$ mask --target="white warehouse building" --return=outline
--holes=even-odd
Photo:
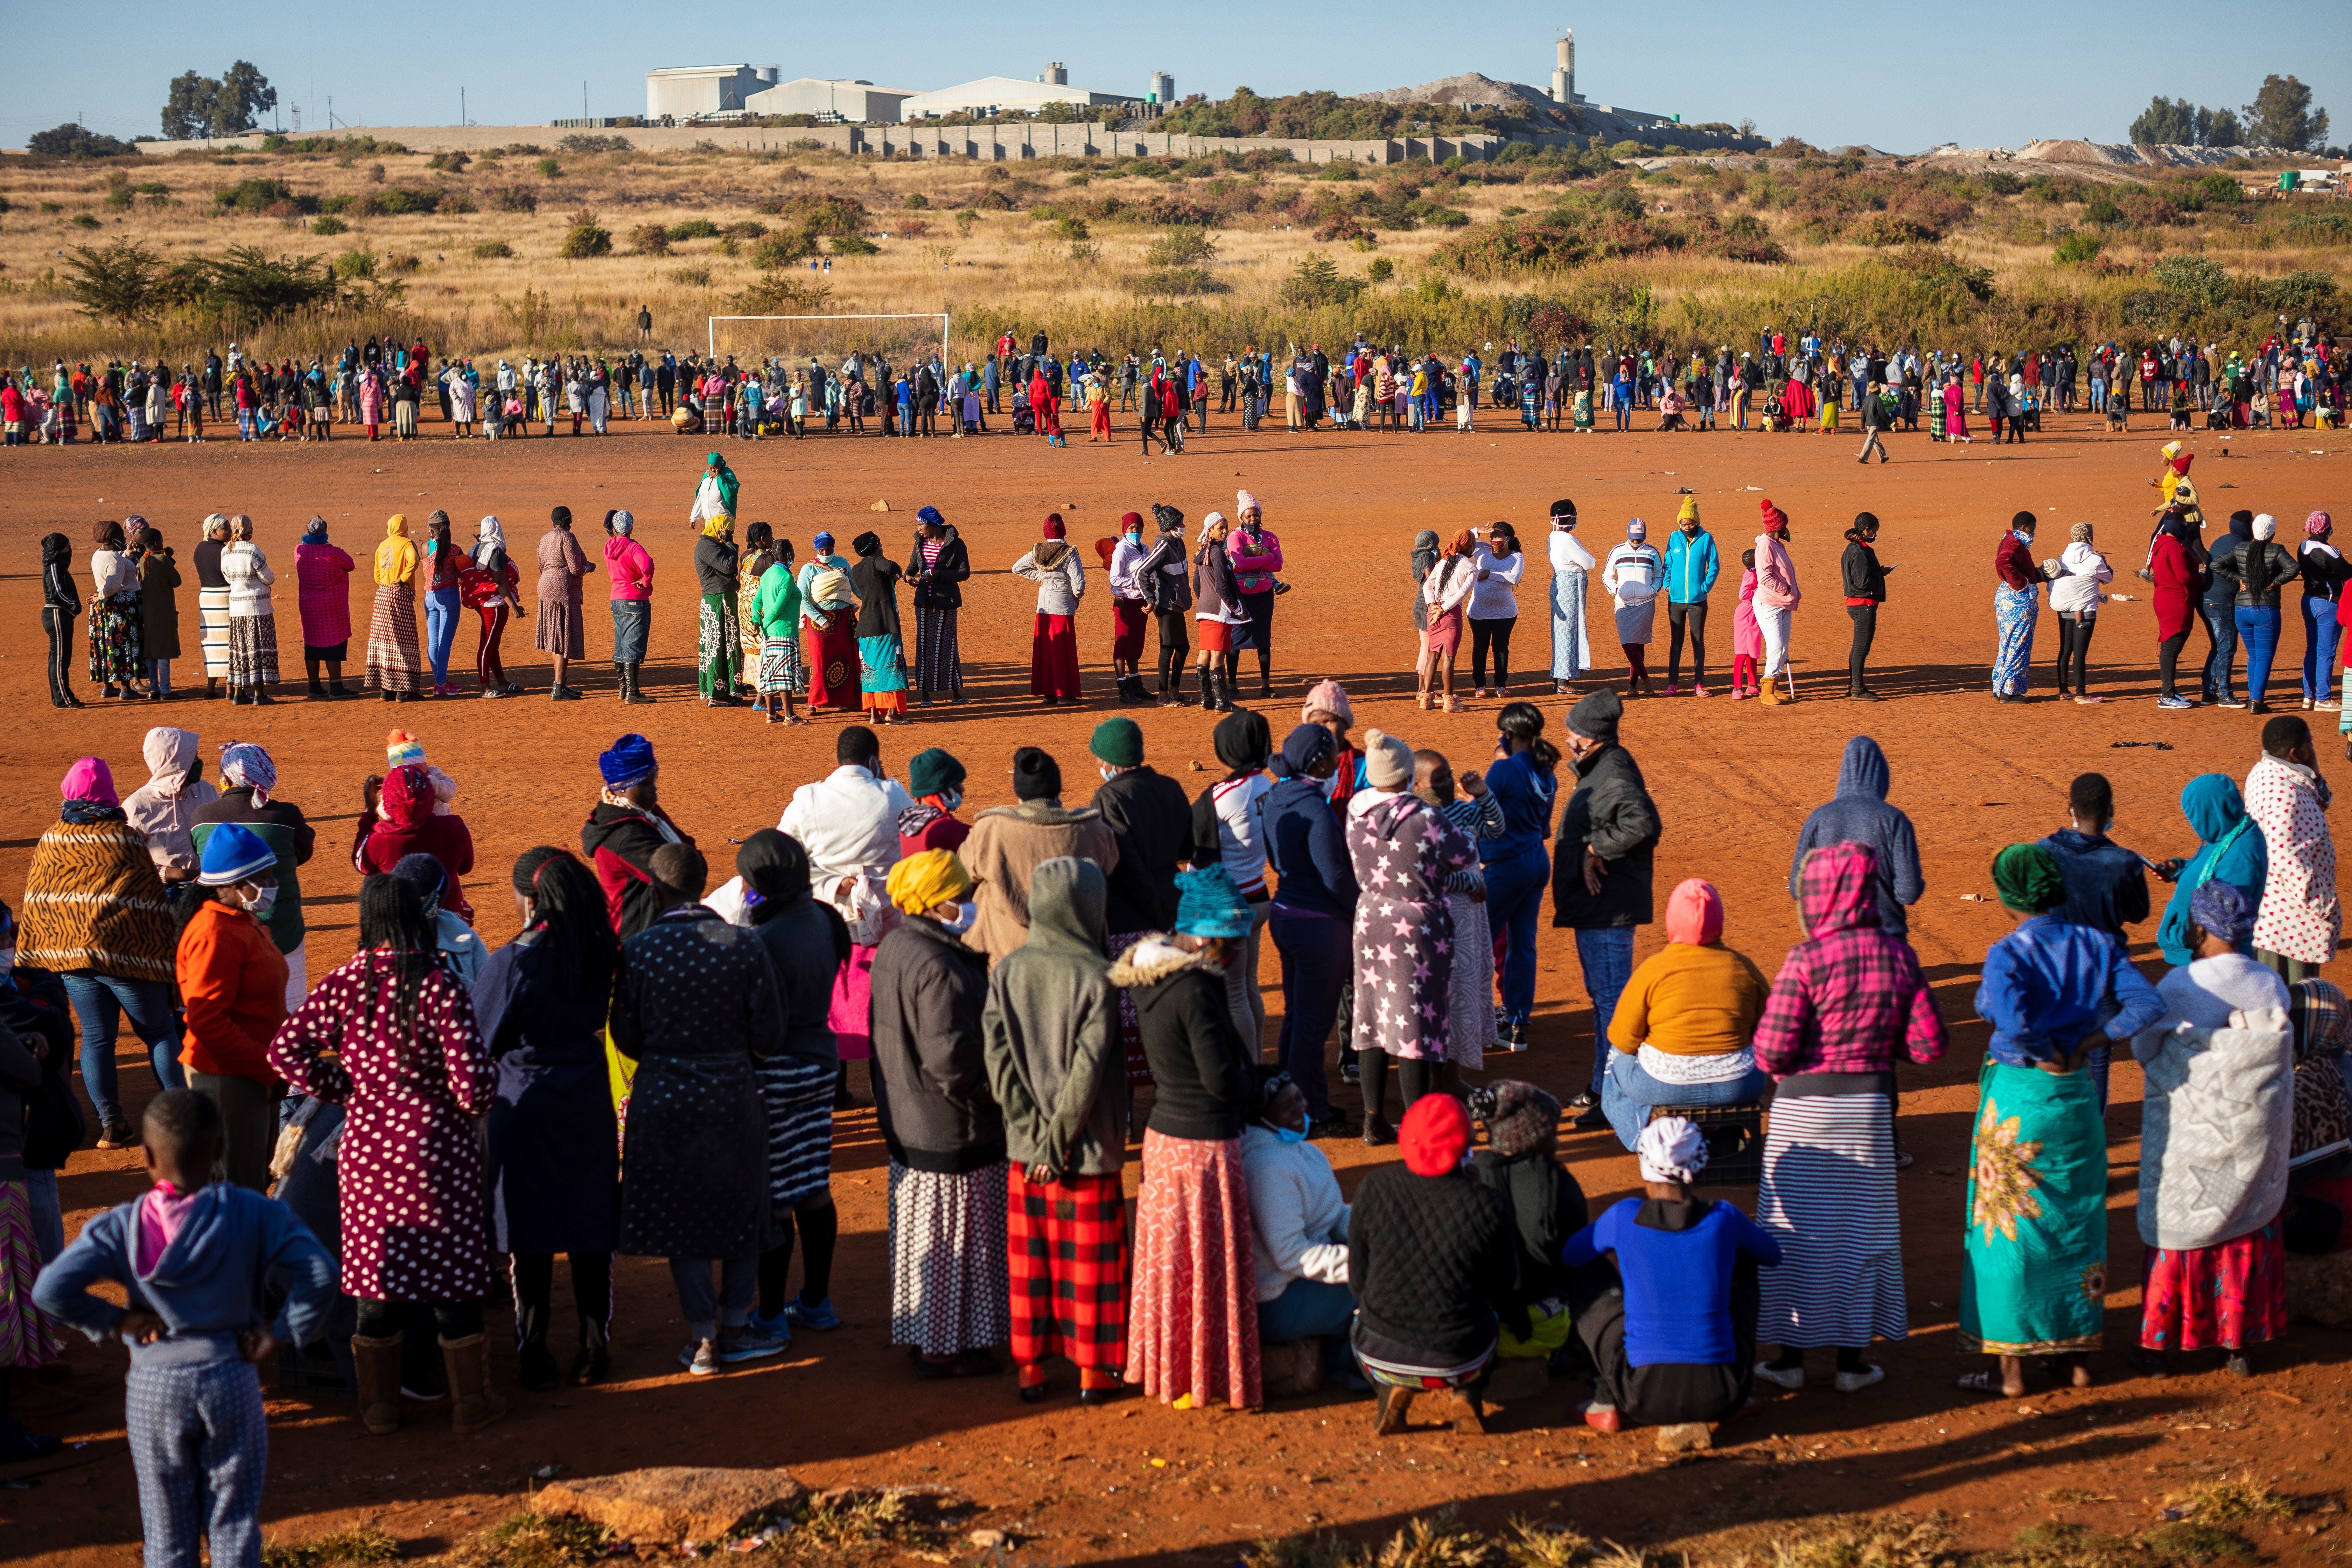
[[[924,116],[1037,112],[1056,102],[1078,109],[1144,102],[1149,94],[1108,93],[1069,86],[1066,67],[1055,60],[1034,81],[994,75],[929,92],[883,88],[863,79],[805,78],[782,81],[780,67],[740,64],[660,68],[646,73],[646,118],[654,122],[751,115],[815,115],[851,123],[897,123]],[[1162,104],[1172,100],[1172,81],[1155,72],[1150,86]]]
[[[758,91],[743,100],[744,112],[753,115],[808,115],[832,118],[845,123],[898,123],[902,118],[901,105],[919,95],[908,89],[884,89],[866,80],[803,78]]]
[[[778,84],[779,66],[752,67],[747,64],[722,65],[661,68],[646,72],[646,119],[657,122],[665,119],[682,120],[743,111],[747,99]]]

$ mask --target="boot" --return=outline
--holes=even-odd
[[[1766,705],[1778,705],[1783,700],[1778,690],[1778,678],[1768,676],[1763,680],[1758,693],[1758,700]]]
[[[502,1418],[508,1409],[504,1401],[490,1391],[488,1357],[486,1334],[478,1332],[460,1340],[440,1339],[446,1373],[452,1399],[452,1430],[458,1435],[470,1435]]]
[[[315,675],[309,678],[308,684],[308,695],[312,700],[324,700],[327,696],[326,688]]]
[[[518,1338],[518,1382],[522,1388],[534,1392],[546,1392],[561,1385],[561,1377],[555,1359],[547,1343],[548,1318],[546,1309],[533,1306],[523,1309],[518,1314],[520,1332]]]
[[[615,661],[614,666],[616,679],[616,699],[623,703],[629,701],[630,685],[630,666],[626,662]]]
[[[1154,700],[1139,672],[1126,677],[1121,688],[1126,700],[1138,704],[1150,704]]]
[[[656,700],[644,693],[641,682],[642,661],[632,661],[624,667],[625,673],[625,690],[624,700],[632,704],[653,703]]]
[[[351,1342],[358,1385],[358,1414],[364,1431],[371,1435],[388,1435],[397,1430],[401,1423],[400,1384],[403,1335],[395,1334],[375,1338],[354,1335]]]

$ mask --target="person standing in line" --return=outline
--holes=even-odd
[[[292,1013],[308,994],[306,921],[303,914],[299,868],[315,852],[315,832],[297,805],[270,797],[278,775],[268,752],[257,744],[232,742],[222,749],[219,763],[222,788],[218,797],[196,808],[190,836],[200,857],[213,834],[233,824],[260,837],[275,852],[276,899],[256,915],[269,931],[288,966],[286,1011]]]
[[[2253,512],[2242,510],[2233,512],[2227,521],[2228,535],[2217,538],[2210,550],[2201,554],[2206,575],[2199,610],[2211,644],[2204,673],[2204,700],[2210,705],[2229,709],[2243,709],[2247,702],[2233,690],[2233,667],[2240,643],[2235,613],[2239,584],[2213,569],[2213,562],[2225,553],[2233,552],[2252,537]],[[2185,479],[2175,489],[2175,506],[2179,506],[2182,489],[2190,490],[2190,515],[2196,527],[2202,531],[2201,509],[2197,508],[2192,488]]]
[[[780,542],[754,586],[750,627],[761,638],[754,679],[758,700],[767,708],[769,723],[798,724],[807,721],[794,711],[794,697],[804,688],[804,675],[799,633],[801,601],[789,538]]]
[[[515,696],[520,689],[507,679],[500,656],[500,644],[509,619],[525,615],[519,596],[520,574],[509,553],[501,521],[493,514],[481,519],[471,554],[473,565],[461,580],[461,603],[477,610],[481,621],[476,669],[481,696],[501,698]]]
[[[230,584],[230,665],[228,685],[232,704],[267,704],[275,702],[266,689],[278,680],[275,617],[269,590],[276,574],[253,540],[254,525],[249,515],[240,513],[231,519],[232,540],[221,555],[221,570]]]
[[[1438,551],[1421,586],[1428,625],[1418,678],[1417,708],[1427,711],[1441,697],[1444,712],[1462,712],[1463,705],[1455,691],[1455,669],[1464,630],[1465,610],[1475,584],[1473,558],[1476,541],[1471,530],[1461,529]]]
[[[2263,752],[2248,773],[2243,792],[2245,811],[2263,834],[2267,854],[2267,874],[2252,930],[2254,957],[2291,984],[2310,978],[2335,956],[2341,932],[2341,908],[2336,890],[2336,858],[2325,814],[2333,800],[2329,784],[2318,772],[2309,724],[2295,715],[2280,715],[2266,723],[2261,735]]]
[[[1570,712],[1565,749],[1578,781],[1561,814],[1552,873],[1553,926],[1574,931],[1581,977],[1594,1011],[1593,1061],[1589,1086],[1568,1102],[1581,1130],[1606,1124],[1599,1101],[1613,1009],[1631,976],[1634,928],[1654,921],[1654,858],[1663,828],[1639,765],[1618,740],[1623,703],[1606,689],[1586,695]]]
[[[1523,576],[1527,561],[1514,531],[1507,522],[1496,521],[1475,549],[1473,558],[1474,579],[1466,611],[1473,644],[1474,696],[1508,699],[1510,643],[1518,613],[1516,590]],[[1486,669],[1491,648],[1496,677],[1491,689],[1486,683]]]
[[[2335,712],[2342,707],[2335,689],[2336,657],[2339,634],[2338,607],[2346,583],[2352,580],[2352,565],[2332,541],[2332,520],[2327,512],[2316,510],[2308,515],[2297,563],[2304,589],[2301,605],[2306,644],[2303,664],[2303,708]]]
[[[1122,702],[1148,702],[1153,700],[1143,683],[1139,668],[1145,640],[1149,605],[1146,584],[1139,579],[1139,571],[1148,555],[1141,538],[1142,518],[1131,510],[1121,516],[1119,531],[1106,563],[1113,618],[1112,663],[1116,685]]]
[[[2103,774],[2089,773],[2076,776],[2069,789],[2069,825],[2037,842],[2058,863],[2068,891],[2065,900],[2054,912],[2062,921],[2103,931],[2128,950],[2132,938],[2126,927],[2145,921],[2152,910],[2146,874],[2150,862],[2106,836],[2115,816],[2112,784]],[[2087,1050],[2083,1062],[2096,1089],[2102,1113],[2106,1108],[2110,1059],[2107,1048],[2101,1044]]]
[[[1150,935],[1119,955],[1107,978],[1134,994],[1155,1091],[1142,1142],[1142,1174],[1134,1223],[1128,1360],[1123,1381],[1150,1396],[1191,1409],[1221,1398],[1238,1410],[1263,1404],[1253,1232],[1241,1135],[1260,1104],[1255,1055],[1234,1028],[1225,975],[1255,927],[1254,917],[1221,867],[1210,864],[1178,877],[1180,902],[1172,933]]]
[[[2150,542],[2148,564],[2142,575],[2152,584],[2151,599],[2158,633],[2159,708],[2171,710],[2194,709],[2199,703],[2178,693],[2177,664],[2193,626],[2198,623],[2206,574],[2206,555],[2199,526],[2189,519],[2187,509],[2177,505],[2166,508]]]
[[[360,1301],[352,1350],[359,1378],[359,1419],[369,1435],[388,1435],[401,1425],[401,1360],[405,1324],[420,1312],[430,1313],[438,1332],[457,1435],[470,1435],[502,1418],[507,1405],[493,1391],[480,1304],[490,1284],[486,1196],[473,1120],[489,1110],[497,1077],[466,992],[435,957],[432,926],[414,889],[389,875],[373,875],[361,884],[358,953],[325,978],[271,1039],[268,1064],[295,1089],[346,1109],[338,1151],[342,1288]]]
[[[89,564],[93,585],[88,634],[89,678],[103,697],[129,700],[140,695],[135,687],[146,679],[142,652],[142,611],[136,559],[129,552],[126,531],[121,523],[110,521],[96,523],[93,532],[95,546]]]
[[[1247,631],[1239,631],[1225,658],[1225,681],[1228,693],[1237,681],[1240,639],[1245,637],[1256,653],[1262,700],[1271,699],[1271,633],[1276,596],[1282,587],[1275,575],[1284,568],[1279,537],[1265,530],[1262,509],[1256,497],[1248,490],[1237,491],[1236,525],[1226,544],[1234,574],[1239,611],[1245,617]]]
[[[535,1391],[602,1383],[609,1373],[613,1256],[618,1223],[619,1170],[616,1126],[604,1037],[620,952],[593,877],[572,854],[542,845],[520,856],[509,880],[521,930],[515,941],[490,953],[471,990],[479,1026],[497,1068],[497,1085],[486,1128],[486,1173],[490,1190],[494,1246],[512,1258],[520,1384]],[[556,1253],[565,1254],[578,1323],[578,1349],[566,1376],[549,1348]]]
[[[699,535],[710,518],[721,516],[731,518],[737,515],[740,498],[740,481],[720,452],[713,450],[707,454],[705,469],[698,479],[689,514],[689,526]],[[715,409],[711,411],[711,422],[716,425],[719,418]]]
[[[971,575],[969,551],[958,531],[936,507],[926,505],[918,511],[919,528],[907,566],[907,576],[912,584],[916,627],[916,682],[920,705],[929,707],[934,691],[945,692],[951,705],[964,701],[958,628],[963,584]]]
[[[605,899],[608,919],[623,942],[649,926],[664,907],[651,866],[654,855],[666,844],[694,844],[694,839],[677,826],[658,802],[658,767],[653,746],[644,736],[633,733],[619,737],[612,748],[599,754],[600,798],[581,828],[582,853],[595,874]]]
[[[1192,595],[1181,510],[1156,502],[1152,508],[1158,536],[1134,571],[1135,581],[1150,612],[1158,640],[1158,702],[1160,707],[1188,706],[1181,688],[1192,644],[1188,626],[1191,619]]]
[[[199,590],[199,639],[204,668],[205,698],[216,697],[219,685],[229,674],[229,584],[220,567],[221,558],[231,538],[228,518],[215,511],[205,519],[202,539],[191,551]]]
[[[2070,527],[2070,544],[2054,563],[2044,563],[2043,573],[2050,579],[2050,605],[2059,622],[2058,695],[2063,699],[2071,693],[2077,704],[2095,704],[2105,700],[2087,692],[2087,654],[2103,598],[2102,585],[2114,580],[2113,566],[2093,548],[2093,524],[2079,521]]]
[[[1874,547],[1880,525],[1875,514],[1861,511],[1845,535],[1848,542],[1840,566],[1847,612],[1853,626],[1849,656],[1849,700],[1877,701],[1884,699],[1866,686],[1867,660],[1875,637],[1878,610],[1885,599],[1885,577],[1893,568],[1877,561]]]
[[[277,1076],[267,1059],[270,1039],[288,1015],[288,966],[261,921],[278,898],[275,853],[256,833],[227,825],[209,835],[197,879],[202,899],[179,933],[174,972],[186,1018],[180,1059],[193,1087],[215,1103],[224,1139],[220,1163],[229,1181],[256,1193],[267,1193],[270,1183],[269,1162],[277,1133],[273,1092]]]
[[[2276,521],[2270,513],[2254,516],[2247,538],[2236,539],[2212,553],[2210,568],[2215,577],[2234,588],[2232,613],[2236,634],[2246,648],[2247,699],[2253,713],[2267,714],[2266,686],[2281,637],[2280,588],[2301,574],[2298,560],[2275,542]]]
[[[1537,968],[1537,924],[1551,868],[1549,847],[1560,751],[1542,734],[1545,720],[1534,702],[1510,702],[1497,714],[1496,757],[1486,772],[1484,784],[1504,816],[1501,836],[1476,841],[1486,883],[1487,919],[1503,949],[1498,964],[1502,1001],[1497,1021],[1498,1046],[1510,1052],[1525,1051],[1534,1003]]]
[[[1756,584],[1750,603],[1762,642],[1761,685],[1758,699],[1767,706],[1797,700],[1788,652],[1792,632],[1793,612],[1802,597],[1787,548],[1790,530],[1788,515],[1767,500],[1761,502],[1763,531],[1755,539],[1752,554]],[[1782,675],[1788,676],[1786,694],[1776,682]]]
[[[1066,541],[1066,531],[1060,514],[1055,512],[1044,520],[1042,542],[1012,564],[1013,574],[1038,584],[1033,637],[1031,694],[1048,707],[1079,700],[1082,696],[1075,626],[1077,607],[1086,589],[1082,560]]]
[[[349,578],[356,566],[349,554],[329,541],[328,525],[322,516],[313,516],[295,552],[298,605],[310,698],[316,700],[348,698],[356,694],[343,686],[341,670],[347,658],[351,629]],[[328,670],[328,685],[320,684],[320,666]]]
[[[432,692],[437,699],[459,695],[448,680],[448,666],[463,606],[460,581],[462,573],[471,567],[473,562],[454,544],[451,521],[446,510],[436,510],[428,515],[425,568],[419,574],[425,584],[426,654],[433,679]]]
[[[1228,712],[1234,710],[1228,666],[1234,628],[1246,620],[1239,605],[1239,590],[1227,547],[1228,521],[1222,512],[1212,510],[1204,516],[1193,556],[1190,587],[1199,637],[1198,661],[1204,709]]]
[[[162,534],[134,516],[130,522],[142,530],[134,542],[140,543],[139,573],[142,604],[142,655],[152,700],[165,700],[170,693],[171,662],[181,656],[176,591],[183,582],[172,550],[164,545]]]
[[[1617,637],[1628,661],[1627,697],[1654,694],[1654,684],[1648,671],[1645,650],[1654,633],[1656,599],[1664,585],[1664,562],[1656,548],[1647,543],[1645,521],[1633,517],[1627,524],[1627,540],[1611,551],[1602,572],[1601,584],[1612,596]]]
[[[2017,512],[1998,543],[1994,565],[1998,580],[1994,598],[1997,632],[1997,650],[1991,676],[1992,693],[1997,701],[2013,702],[2025,700],[2030,680],[2032,648],[2040,603],[2039,591],[2042,577],[2031,553],[2038,521],[2032,512]]]
[[[896,588],[903,574],[901,567],[883,555],[880,537],[870,530],[851,542],[857,562],[849,574],[859,600],[856,628],[863,710],[869,721],[877,724],[900,724],[908,721],[906,708],[906,665]]]
[[[634,516],[626,510],[613,510],[603,520],[607,538],[603,552],[608,574],[614,662],[620,699],[624,703],[643,703],[656,700],[642,690],[641,670],[647,653],[655,562],[645,547],[633,539]],[[549,571],[542,570],[541,605],[542,618],[549,613]],[[555,585],[578,596],[578,581],[567,572],[566,582]],[[574,617],[583,624],[574,646],[584,648],[584,616],[574,611]],[[541,540],[541,567],[546,568],[547,541]],[[558,658],[559,678],[564,660]]]
[[[83,605],[70,570],[70,542],[65,534],[53,531],[42,537],[43,626],[48,640],[47,669],[52,706],[61,709],[86,707],[72,689],[73,622]]]
[[[142,757],[151,771],[149,780],[124,798],[122,805],[130,826],[142,837],[166,884],[184,883],[197,877],[198,853],[191,830],[199,808],[219,798],[215,786],[204,780],[198,736],[192,731],[160,726],[147,731],[142,743]]]
[[[1269,928],[1278,953],[1285,1009],[1277,1049],[1279,1063],[1304,1099],[1308,1137],[1345,1136],[1358,1130],[1329,1106],[1325,1051],[1352,965],[1353,921],[1360,893],[1339,810],[1329,797],[1339,743],[1324,723],[1301,723],[1286,738],[1274,765],[1278,778],[1263,803],[1268,861],[1280,879],[1269,910]]]
[[[537,544],[536,557],[540,571],[536,592],[539,621],[533,647],[550,654],[553,668],[551,700],[580,700],[583,694],[566,683],[569,664],[586,656],[583,611],[583,579],[595,570],[573,534],[571,509],[558,505],[551,510],[551,527]]]
[[[1127,1226],[1122,1184],[1126,1095],[1118,991],[1109,983],[1106,942],[1107,882],[1101,868],[1090,861],[1057,857],[1040,863],[1033,872],[1026,900],[1030,920],[1027,940],[990,973],[982,1027],[989,1084],[1005,1121],[1011,1342],[1024,1404],[1042,1401],[1046,1384],[1045,1358],[1058,1352],[1078,1365],[1082,1405],[1105,1403],[1118,1387],[1127,1352]]]
[[[698,654],[699,692],[707,708],[740,706],[734,689],[740,676],[740,634],[737,620],[737,572],[740,551],[733,538],[733,517],[722,514],[706,518],[693,552],[699,593]]]
[[[406,516],[395,513],[387,520],[386,536],[375,551],[372,564],[376,589],[368,639],[363,689],[379,690],[386,702],[415,698],[423,682],[415,599],[419,554],[409,536]]]
[[[1692,654],[1693,692],[1702,698],[1711,695],[1706,684],[1706,629],[1709,595],[1720,574],[1720,561],[1712,535],[1703,529],[1695,496],[1685,495],[1679,507],[1675,530],[1669,535],[1664,552],[1664,578],[1670,634],[1668,697],[1679,695],[1679,673],[1685,632],[1689,637]]]

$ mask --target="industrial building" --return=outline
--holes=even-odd
[[[747,99],[778,84],[780,66],[753,67],[746,63],[661,68],[646,72],[646,119],[650,123],[744,112]]]
[[[782,82],[780,67],[740,64],[664,68],[646,72],[646,118],[651,124],[759,116],[807,115],[845,123],[886,124],[954,114],[985,117],[1009,113],[1036,113],[1057,102],[1081,110],[1106,105],[1166,105],[1173,102],[1174,83],[1165,72],[1151,72],[1143,94],[1113,93],[1070,86],[1065,64],[1055,60],[1033,80],[994,75],[928,92],[883,88],[863,79],[803,78]]]
[[[919,95],[909,89],[881,88],[867,80],[803,78],[756,92],[743,101],[744,113],[755,116],[809,115],[830,123],[875,124],[900,123],[904,102]]]

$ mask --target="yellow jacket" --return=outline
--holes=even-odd
[[[394,514],[387,521],[387,537],[375,552],[373,563],[374,581],[380,585],[397,585],[413,584],[418,568],[418,551],[407,535],[407,521],[404,514]]]

